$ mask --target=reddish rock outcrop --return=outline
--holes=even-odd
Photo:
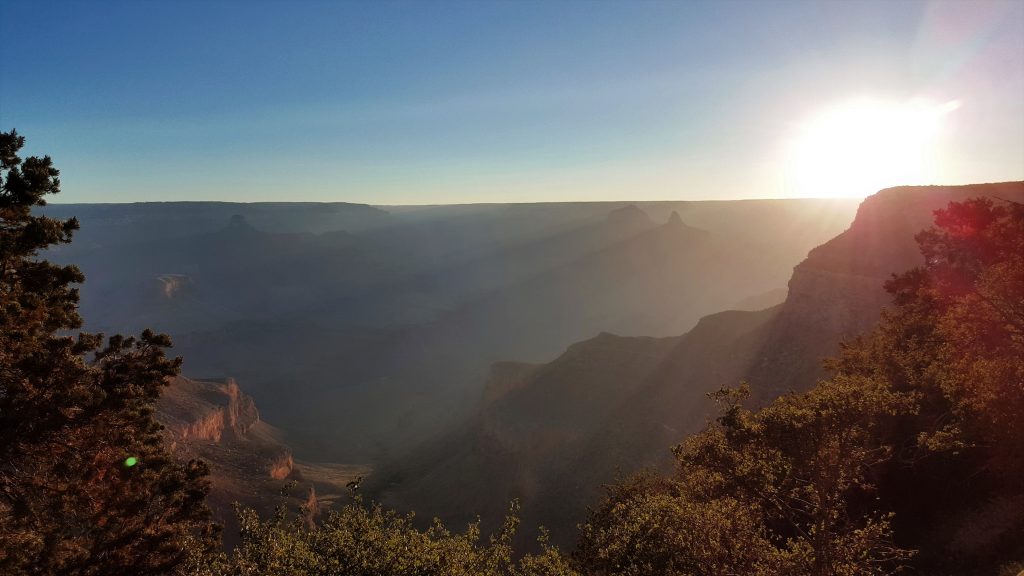
[[[294,470],[294,462],[290,449],[278,441],[276,431],[261,422],[254,400],[244,393],[233,378],[216,381],[202,381],[179,377],[171,381],[159,400],[157,418],[165,426],[165,436],[172,448],[203,457],[216,466],[229,460],[239,460],[239,467],[258,469],[263,477],[280,480],[290,477]]]
[[[314,521],[321,501],[330,501],[331,494],[339,494],[353,476],[367,473],[366,467],[337,465],[329,463],[296,463],[291,450],[281,439],[281,433],[261,419],[254,400],[244,393],[235,379],[204,381],[178,377],[170,380],[157,404],[157,419],[163,424],[165,440],[173,452],[182,460],[195,458],[206,462],[210,469],[211,490],[207,500],[217,520],[225,525],[225,544],[230,547],[237,544],[238,525],[234,507],[236,502],[252,508],[267,515],[278,506],[285,504],[298,511],[303,504],[311,511],[308,516],[310,522]],[[310,490],[308,498],[300,492],[284,494],[281,489],[287,486],[286,480],[299,482]],[[314,485],[324,490],[326,500],[317,498]]]
[[[272,479],[278,480],[282,480],[292,476],[295,472],[295,465],[293,457],[290,451],[284,449],[275,457],[269,459],[269,474]]]
[[[252,398],[242,393],[235,379],[229,378],[222,382],[207,382],[178,377],[172,381],[158,403],[159,418],[175,441],[200,441],[219,442],[224,438],[244,440],[252,427],[260,421],[258,411]]]

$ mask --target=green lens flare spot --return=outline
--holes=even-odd
[[[129,468],[134,466],[138,463],[138,459],[136,457],[132,456],[127,458],[124,461],[124,466]]]

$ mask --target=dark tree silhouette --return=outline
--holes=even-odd
[[[57,265],[40,258],[40,251],[69,242],[78,226],[76,219],[60,220],[33,214],[33,208],[45,205],[44,195],[59,193],[58,173],[49,157],[18,158],[25,139],[14,131],[0,134],[0,574],[170,574],[191,551],[210,549],[217,543],[217,530],[203,501],[208,490],[206,466],[199,462],[177,463],[163,446],[159,426],[153,418],[154,404],[169,376],[179,373],[180,360],[164,356],[170,339],[147,330],[139,338],[71,333],[83,324],[77,310],[78,292],[74,285],[85,279],[77,267]]]

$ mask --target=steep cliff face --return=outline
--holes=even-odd
[[[253,399],[243,394],[234,379],[229,379],[223,388],[229,404],[224,408],[226,431],[238,438],[245,438],[250,429],[260,421],[258,412]]]
[[[278,432],[260,420],[259,413],[252,398],[243,393],[237,382],[231,378],[220,381],[202,381],[178,377],[172,380],[157,404],[157,418],[165,428],[165,438],[175,451],[191,457],[200,457],[211,465],[215,486],[247,482],[258,478],[280,480],[288,478],[294,471],[294,462],[290,449],[280,441]]]
[[[758,402],[766,402],[786,391],[806,389],[822,374],[821,360],[837,352],[839,342],[870,330],[877,322],[880,313],[890,300],[882,285],[893,275],[923,264],[914,236],[932,225],[934,212],[952,202],[980,196],[1024,201],[1024,181],[963,186],[900,187],[883,190],[863,201],[851,226],[841,234],[810,252],[805,260],[795,267],[789,285],[788,295],[763,347],[760,361],[753,366],[749,375]]]
[[[178,377],[170,385],[158,404],[161,421],[169,434],[177,440],[219,442],[223,439],[246,440],[251,429],[260,422],[259,413],[252,398],[242,393],[235,379],[229,378],[222,382],[207,382]]]

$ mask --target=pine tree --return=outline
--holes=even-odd
[[[49,157],[18,158],[25,139],[14,131],[0,134],[0,574],[169,574],[191,551],[212,549],[218,537],[204,501],[208,488],[206,465],[195,461],[181,465],[163,447],[159,427],[153,416],[155,402],[168,378],[178,373],[181,360],[164,356],[170,339],[147,330],[139,338],[81,333],[72,334],[83,325],[78,312],[78,284],[85,280],[78,268],[54,264],[41,258],[42,250],[69,242],[79,223],[34,214],[32,209],[46,205],[44,196],[59,193],[58,172]]]
[[[881,503],[896,513],[897,537],[907,545],[921,548],[919,564],[925,572],[992,573],[1000,563],[1024,560],[1024,406],[1024,205],[988,197],[950,204],[936,213],[935,226],[917,235],[925,265],[894,277],[886,286],[895,301],[874,332],[846,345],[831,367],[834,371],[888,383],[893,388],[916,396],[918,409],[913,416],[892,421],[884,432],[887,442],[895,446],[897,454],[879,474]]]

